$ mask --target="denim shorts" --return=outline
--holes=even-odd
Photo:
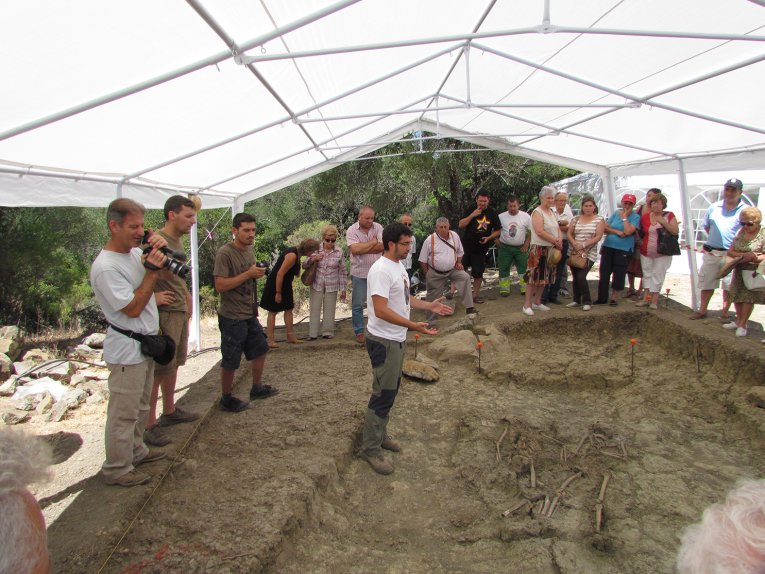
[[[231,319],[218,315],[221,336],[221,351],[222,357],[221,368],[228,370],[234,370],[239,369],[242,352],[249,362],[269,352],[269,348],[266,337],[260,324],[256,317],[242,320]]]

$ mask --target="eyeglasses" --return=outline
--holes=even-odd
[[[412,223],[404,223],[405,226],[410,227],[412,226]]]
[[[740,223],[742,226],[751,227],[757,225],[755,222],[740,222]]]
[[[625,205],[634,205],[634,202],[627,201],[623,201],[622,204]]]
[[[334,243],[338,240],[333,238],[332,239],[328,238],[324,238],[324,241],[332,243]]]

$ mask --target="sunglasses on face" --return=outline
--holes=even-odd
[[[747,227],[751,227],[756,225],[756,223],[752,222],[740,222],[741,225]]]
[[[634,205],[634,202],[626,201],[622,201],[623,205]]]
[[[337,240],[334,238],[324,238],[324,241],[332,243],[335,243]]]

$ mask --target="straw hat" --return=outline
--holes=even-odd
[[[554,247],[550,247],[548,251],[547,261],[547,265],[551,267],[556,266],[560,262],[562,255],[561,250]]]
[[[724,259],[723,264],[718,272],[717,276],[718,280],[730,274],[734,267],[739,264],[743,257],[735,257],[726,256]]]

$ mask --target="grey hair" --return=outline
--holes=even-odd
[[[32,503],[36,507],[35,512],[39,512],[39,507],[32,499],[26,488],[29,484],[49,479],[50,450],[45,443],[22,432],[6,428],[0,430],[0,511],[0,572],[29,572],[49,561],[45,528],[33,523],[30,519],[29,514]]]
[[[727,495],[725,502],[714,504],[704,511],[701,522],[690,526],[684,531],[676,564],[679,574],[754,574],[763,572],[765,565],[765,480],[739,481],[736,488]]]
[[[444,217],[440,217],[435,221],[436,225],[446,223],[448,226],[449,222],[448,218]]]
[[[553,186],[547,185],[549,186],[543,186],[538,195],[540,200],[544,197],[547,196],[552,196],[554,197],[558,190]]]
[[[30,484],[46,481],[50,479],[50,472],[48,468],[51,462],[51,452],[47,443],[26,433],[8,428],[0,428],[0,498],[11,492],[23,490]]]

